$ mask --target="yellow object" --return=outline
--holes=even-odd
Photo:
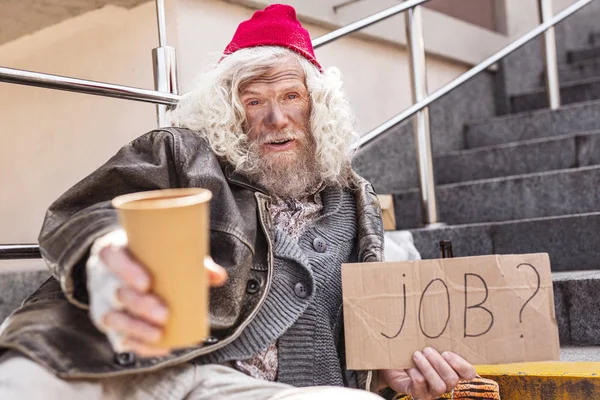
[[[156,346],[170,349],[197,345],[209,336],[208,298],[209,282],[205,266],[214,263],[210,257],[209,232],[210,217],[209,202],[212,196],[209,190],[197,188],[185,188],[150,191],[123,195],[114,199],[112,203],[117,210],[120,223],[126,232],[128,239],[128,248],[141,264],[145,266],[153,277],[152,290],[165,301],[169,308],[169,316],[164,328],[164,336]]]
[[[392,195],[378,195],[378,196],[382,210],[382,218],[385,231],[390,231],[396,230],[396,223],[395,216],[394,203]]]
[[[495,381],[477,376],[475,379],[467,381],[461,381],[453,391],[445,394],[437,399],[435,400],[444,400],[448,399],[453,400],[467,399],[474,400],[500,400],[499,389],[498,385]],[[414,400],[411,396],[399,394],[393,400]]]
[[[483,377],[491,379],[499,383],[501,400],[515,400],[519,399],[536,400],[543,400],[558,399],[567,400],[571,399],[575,400],[600,399],[600,362],[539,362],[535,363],[506,364],[502,365],[482,365],[476,366],[477,373]]]

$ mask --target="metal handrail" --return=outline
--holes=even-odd
[[[157,91],[107,83],[3,67],[0,67],[0,82],[33,86],[102,96],[167,105],[176,105],[182,96]],[[494,64],[499,60],[591,2],[592,0],[581,0],[567,8],[548,21],[542,24],[462,75],[458,78],[396,116],[381,125],[362,137],[354,146],[359,147],[369,142],[378,135],[381,128],[386,126],[385,130],[411,116],[475,75]],[[313,46],[317,48],[370,25],[428,1],[429,0],[411,0],[393,7],[317,38],[313,42]]]
[[[80,93],[166,105],[175,105],[180,100],[181,96],[164,92],[94,81],[16,69],[0,67],[0,82],[19,84]],[[367,27],[419,5],[430,0],[410,0],[377,13],[312,40],[313,47],[318,48],[347,35]],[[166,41],[164,14],[164,5],[157,1],[157,9],[159,32],[159,42],[162,47]]]
[[[159,125],[164,125],[165,116],[165,106],[177,104],[181,97],[177,93],[176,61],[175,50],[167,45],[166,38],[166,25],[164,0],[156,0],[156,7],[159,47],[153,50],[155,85],[158,91],[68,77],[31,71],[0,67],[0,82],[11,83],[94,95],[152,103],[158,105],[158,113]]]
[[[429,95],[429,96],[413,105],[382,124],[363,136],[353,145],[355,150],[371,142],[384,132],[407,119],[466,82],[479,73],[485,70],[547,30],[595,0],[579,0],[554,16],[554,17],[530,31],[466,72],[460,76]]]
[[[177,104],[181,96],[173,94],[138,88],[88,80],[16,69],[0,67],[0,82],[12,83],[16,84],[47,88],[115,98],[132,100],[152,103],[156,104],[173,105]]]
[[[316,49],[340,38],[352,33],[370,26],[393,16],[401,13],[427,2],[428,0],[410,0],[386,9],[367,17],[321,36],[313,40],[312,41],[313,47]]]
[[[14,245],[0,245],[0,260],[28,259],[36,259],[41,258],[40,250],[38,245],[32,244],[16,244]]]
[[[561,99],[558,66],[556,40],[554,27],[546,30],[542,36],[542,44],[544,55],[544,61],[547,95],[549,108],[556,111],[561,105]],[[544,23],[552,18],[552,1],[548,0],[538,0],[538,9],[540,22]]]
[[[157,26],[159,42],[159,47],[167,46],[166,27],[166,16],[164,0],[156,0],[155,4],[156,8],[157,22]]]
[[[178,95],[177,63],[176,48],[167,45],[167,31],[165,5],[164,0],[155,0],[156,10],[159,47],[153,49],[152,54],[154,78],[154,89],[162,93],[166,93]],[[168,126],[167,105],[156,105],[158,128]]]
[[[594,0],[580,0],[546,21],[543,20],[550,16],[549,8],[541,10],[544,0],[539,0],[542,23],[538,26],[460,76],[436,91],[382,124],[365,135],[352,146],[357,149],[369,143],[389,129],[424,110],[435,101],[442,97],[499,61],[539,35],[551,29],[557,24],[581,9]],[[148,102],[157,104],[176,105],[181,96],[149,90],[66,77],[0,67],[0,82],[14,83],[124,99]],[[317,48],[377,22],[407,10],[411,10],[429,0],[410,0],[320,37],[313,41],[313,46]],[[41,258],[38,245],[0,245],[0,260],[20,258]],[[544,44],[547,54],[548,50],[548,41],[554,41],[553,35],[548,35]],[[558,81],[554,80],[553,87],[548,87],[548,91],[557,89]],[[553,68],[546,59],[547,71]],[[552,104],[552,96],[550,96],[550,106],[554,108]]]

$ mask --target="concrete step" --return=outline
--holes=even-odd
[[[524,141],[452,152],[434,159],[436,183],[445,184],[547,171],[595,165],[600,164],[600,130],[567,135],[561,135],[548,138],[534,139]]]
[[[596,77],[600,77],[600,58],[592,58],[594,59],[584,60],[576,62],[559,65],[559,80],[561,84],[585,80]],[[545,87],[545,73],[542,73],[540,79],[540,87]]]
[[[436,191],[440,221],[449,224],[464,224],[484,222],[494,222],[585,213],[600,211],[600,166],[592,166],[507,177],[457,183],[438,186]],[[395,213],[398,229],[408,229],[420,226],[421,216],[420,194],[418,188],[394,193]]]
[[[582,49],[570,50],[567,54],[567,62],[575,62],[597,58],[600,58],[600,46],[594,46]]]
[[[490,223],[451,225],[436,229],[419,228],[411,230],[414,240],[414,244],[423,259],[432,259],[439,258],[439,241],[444,240],[452,241],[454,257],[496,254],[521,254],[545,252],[549,254],[553,272],[591,270],[600,269],[600,213],[584,214]]]
[[[539,138],[549,137],[576,132],[590,131],[600,129],[600,100],[578,104],[566,105],[555,111],[545,109],[513,115],[504,116],[468,123],[465,130],[465,148],[473,148],[507,143]]]
[[[561,347],[561,352],[560,357],[561,361],[566,362],[600,362],[600,346],[578,346],[566,345]]]
[[[363,176],[372,183],[376,190],[382,193],[389,193],[418,186],[418,176],[413,125],[411,117],[403,122],[391,128],[372,142],[361,148],[354,159],[354,168]],[[438,155],[464,148],[464,131],[465,123],[475,119],[492,118],[495,114],[496,108],[493,94],[494,90],[496,77],[490,73],[486,72],[478,75],[464,85],[433,103],[430,108],[431,139],[434,155]]]
[[[595,77],[577,81],[565,83],[561,84],[561,104],[571,104],[600,99],[600,77]],[[511,112],[515,113],[540,109],[548,107],[548,101],[545,87],[517,95],[511,97]]]
[[[42,283],[51,276],[42,260],[20,260],[0,261],[0,322],[4,320],[10,313],[20,306],[22,302],[42,284]]]
[[[596,295],[600,292],[600,271],[590,271],[553,273],[553,282],[556,312],[561,344],[590,345],[600,344],[600,296]]]

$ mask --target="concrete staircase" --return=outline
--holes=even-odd
[[[448,225],[438,229],[419,229],[421,219],[413,132],[410,120],[396,127],[362,150],[356,161],[355,168],[375,185],[377,192],[394,194],[397,229],[411,231],[423,258],[437,258],[439,240],[452,240],[455,256],[541,252],[548,252],[552,263],[556,311],[564,357],[568,360],[600,361],[600,322],[600,157],[600,32],[580,31],[594,28],[600,18],[600,2],[594,2],[586,12],[557,28],[563,107],[555,111],[546,109],[543,71],[540,66],[540,42],[533,42],[501,63],[499,72],[485,72],[432,105],[430,109],[438,203],[441,220]],[[0,261],[0,322],[50,275],[40,260]]]
[[[394,197],[397,230],[411,230],[417,247],[424,259],[439,258],[439,240],[452,240],[455,256],[544,252],[549,253],[552,266],[556,309],[561,342],[566,359],[600,361],[600,331],[600,179],[600,31],[582,35],[590,39],[573,48],[562,45],[560,77],[563,106],[557,111],[549,111],[541,72],[519,92],[507,90],[507,73],[514,73],[520,58],[531,57],[532,47],[514,55],[495,73],[486,71],[473,85],[482,88],[474,97],[472,88],[463,87],[430,108],[432,119],[436,113],[457,114],[465,102],[488,104],[492,97],[496,106],[495,115],[489,115],[487,106],[480,113],[462,114],[461,129],[432,121],[436,189],[440,219],[446,226],[436,229],[423,229],[414,155],[407,154],[415,149],[411,121],[396,127],[366,147],[358,157],[355,166],[367,179],[371,180],[379,193],[392,193]],[[600,6],[596,5],[595,18],[600,18]],[[573,32],[563,26],[557,33]],[[533,63],[524,60],[525,68]],[[455,138],[449,146],[448,137]]]

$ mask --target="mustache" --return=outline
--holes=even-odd
[[[290,129],[286,129],[278,132],[261,132],[255,141],[256,142],[261,145],[277,141],[299,139],[307,136],[307,132]]]

